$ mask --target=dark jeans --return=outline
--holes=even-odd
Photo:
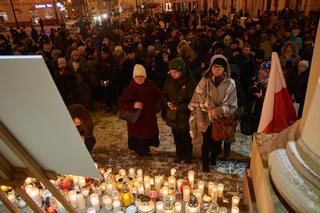
[[[176,147],[176,159],[179,161],[183,159],[188,160],[186,161],[191,161],[192,157],[192,152],[193,146],[191,142],[192,141],[189,131],[179,130],[172,130]]]
[[[95,137],[89,137],[85,138],[85,143],[86,147],[90,154],[91,154],[93,148],[96,142],[96,141]]]

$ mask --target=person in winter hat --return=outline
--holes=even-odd
[[[185,163],[192,163],[192,147],[191,138],[189,132],[189,123],[188,123],[190,111],[187,106],[192,96],[195,86],[195,82],[190,72],[186,67],[186,65],[182,58],[176,58],[171,60],[169,64],[169,75],[166,80],[163,89],[163,98],[164,102],[163,117],[167,124],[172,128],[172,132],[174,137],[174,141],[176,146],[176,152],[175,163],[180,163],[183,159]]]

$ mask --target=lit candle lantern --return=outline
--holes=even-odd
[[[96,209],[93,207],[91,207],[87,209],[87,213],[96,213]]]
[[[161,201],[158,201],[156,204],[156,213],[162,213],[164,205],[165,204]]]
[[[212,200],[210,196],[206,195],[204,195],[202,199],[203,203],[204,202],[210,203]]]
[[[231,208],[231,213],[239,213],[239,208],[236,206],[235,206]]]
[[[40,207],[42,206],[42,200],[40,196],[40,192],[38,188],[32,188],[28,193],[28,194],[36,204]]]
[[[177,182],[177,189],[179,190],[180,189],[183,182],[183,179],[178,179]]]
[[[176,169],[174,168],[172,168],[170,172],[171,172],[171,176],[175,176],[176,174]]]
[[[150,176],[146,175],[144,177],[144,184],[149,183],[150,179]]]
[[[216,186],[214,182],[208,182],[208,195],[211,196],[212,196],[212,191],[215,186]]]
[[[78,177],[79,182],[79,186],[82,187],[84,187],[86,184],[85,177]]]
[[[75,186],[79,186],[79,177],[77,176],[73,176],[72,179],[73,179],[73,183]]]
[[[217,196],[218,198],[222,198],[223,197],[224,185],[225,184],[219,183],[217,187]]]
[[[151,187],[149,183],[150,182],[146,183],[145,184],[145,194],[148,195],[151,189]]]
[[[134,177],[135,175],[135,169],[133,168],[129,168],[129,175],[130,177]]]
[[[188,171],[188,179],[191,185],[191,188],[193,188],[194,182],[194,178],[195,172],[193,170],[189,170],[191,171]]]
[[[102,188],[100,184],[99,186],[95,187],[95,191],[100,197],[102,194]]]
[[[202,202],[202,195],[203,195],[200,189],[194,189],[196,190],[192,190],[194,191],[192,192],[197,199],[198,203],[201,204]]]
[[[142,169],[138,169],[137,171],[137,175],[138,175],[142,176],[143,174],[143,170]]]
[[[155,176],[155,187],[158,192],[160,191],[161,187],[161,177],[159,176]]]
[[[200,180],[199,182],[198,180],[197,186],[198,184],[198,188],[202,193],[203,195],[204,191],[205,185],[204,181]]]
[[[112,209],[113,208],[112,205],[112,200],[108,195],[104,195],[106,196],[103,196],[102,200],[106,210],[108,211]]]
[[[111,196],[113,191],[113,184],[111,183],[107,183],[106,186],[106,191],[107,195]]]
[[[138,194],[144,194],[144,188],[142,184],[140,184],[137,188]]]
[[[106,172],[108,174],[112,174],[112,168],[108,168]]]
[[[72,206],[72,207],[77,208],[77,192],[74,190],[72,190],[68,192],[69,200]]]
[[[102,183],[101,186],[102,191],[105,191],[106,189],[106,183]]]
[[[115,200],[114,202],[113,200],[112,207],[113,205],[113,210],[114,212],[121,211],[121,204],[119,200]]]
[[[239,203],[240,199],[238,196],[233,196],[232,199],[232,207],[237,207]]]
[[[12,203],[16,201],[16,197],[15,193],[11,193],[7,195],[7,198],[11,201],[9,202],[13,202]]]
[[[162,196],[164,199],[168,196],[169,192],[169,188],[165,186],[163,187],[162,188]]]
[[[187,185],[186,184],[183,188],[183,199],[186,203],[187,202],[190,200],[190,187]]]
[[[219,208],[219,213],[227,213],[228,212],[226,207],[223,207]]]
[[[24,187],[26,192],[28,193],[35,187],[33,185],[29,184],[28,185],[24,185],[26,186]]]
[[[79,209],[84,209],[86,206],[86,204],[83,194],[77,194],[77,205]]]
[[[90,201],[92,205],[92,207],[94,207],[97,211],[101,208],[100,207],[99,197],[97,193],[92,193],[90,196]]]
[[[175,213],[181,213],[182,211],[182,204],[181,203],[177,201],[176,203],[175,201],[175,208],[174,206]]]
[[[155,184],[154,178],[150,178],[149,182],[151,186],[152,185],[156,185]]]
[[[176,189],[176,178],[173,176],[171,176],[168,178],[169,188],[173,189],[174,192]]]
[[[217,190],[218,192],[217,187],[214,187],[212,190],[212,196],[211,194],[212,200],[216,201],[217,199]]]
[[[21,209],[26,207],[27,206],[26,202],[22,199],[18,199],[18,207]]]
[[[122,176],[122,177],[126,175],[126,170],[124,169],[120,169],[119,171],[119,175]]]
[[[131,190],[131,191],[135,196],[138,192],[137,187],[135,186],[133,186]]]
[[[143,176],[142,175],[138,175],[138,173],[136,178],[138,182],[143,183]]]
[[[89,195],[89,189],[87,188],[83,188],[82,191],[82,193],[84,197],[88,197]]]

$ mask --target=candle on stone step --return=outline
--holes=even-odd
[[[122,176],[122,177],[126,175],[126,170],[124,169],[120,169],[119,172],[120,176]]]
[[[176,178],[174,176],[170,176],[168,179],[169,187],[171,190],[172,188],[174,192],[176,189]]]
[[[79,182],[79,186],[82,187],[84,187],[86,184],[85,177],[78,177]]]
[[[218,198],[222,198],[223,197],[224,185],[225,184],[219,183],[217,187],[217,196]]]
[[[192,193],[194,194],[197,199],[198,203],[201,204],[202,202],[202,197],[203,195],[200,189],[194,189]]]
[[[232,199],[232,207],[237,207],[239,203],[240,199],[238,196],[233,196]]]
[[[97,193],[92,193],[90,196],[90,201],[93,207],[98,211],[100,208],[100,206],[99,197]]]
[[[89,189],[87,188],[83,188],[82,191],[82,193],[85,198],[89,196]]]
[[[110,196],[106,195],[104,196],[103,196],[102,200],[106,210],[111,210],[112,208],[112,200]]]
[[[239,208],[236,206],[235,206],[231,208],[231,213],[239,213]]]
[[[216,186],[215,183],[210,181],[210,183],[209,181],[207,186],[208,188],[208,195],[211,196],[212,195],[212,191],[215,186]]]
[[[145,188],[144,186],[145,190],[145,194],[148,195],[151,189],[151,187],[149,183],[145,183]]]
[[[164,204],[162,201],[158,201],[156,204],[156,213],[162,213]]]
[[[86,206],[86,204],[83,194],[77,194],[77,205],[79,209],[84,209]]]
[[[133,177],[132,178],[135,176],[135,169],[133,168],[129,168],[129,177]]]
[[[191,190],[189,186],[188,185],[184,185],[186,186],[183,186],[183,199],[186,203],[187,202],[190,200],[190,192]]]
[[[175,176],[176,174],[176,169],[174,168],[172,168],[170,172],[171,172],[171,176]]]
[[[204,181],[200,180],[201,181],[198,181],[197,185],[199,190],[200,190],[203,195],[204,191],[205,185]]]
[[[142,169],[138,169],[136,173],[138,173],[136,174],[142,176],[143,174],[143,170]]]
[[[165,186],[163,186],[161,190],[162,190],[161,193],[164,200],[168,195],[169,193],[169,188]]]
[[[158,192],[160,191],[161,187],[161,177],[159,176],[155,176],[155,187]]]
[[[178,179],[177,182],[177,187],[178,191],[179,191],[183,182],[183,179]]]
[[[151,186],[154,186],[155,184],[154,178],[150,178],[149,182]]]
[[[138,194],[144,194],[145,193],[144,188],[142,184],[140,184],[137,188]]]
[[[143,181],[144,179],[144,184],[149,183],[150,179],[150,176],[149,175],[145,175]]]
[[[38,188],[32,188],[28,193],[28,194],[35,203],[40,207],[42,206],[42,198],[40,196],[40,192]]]
[[[191,185],[191,187],[192,189],[194,184],[194,180],[195,172],[193,170],[189,170],[191,171],[188,171],[188,179]]]
[[[228,211],[226,207],[223,207],[219,208],[219,213],[227,213]]]
[[[113,189],[113,184],[110,182],[106,184],[106,194],[110,196],[112,195]]]
[[[73,208],[77,208],[77,194],[76,190],[71,190],[68,192],[69,200]]]
[[[217,199],[217,195],[218,191],[216,185],[212,190],[212,192],[211,197],[213,201],[216,201]]]
[[[96,213],[96,209],[93,207],[91,207],[87,209],[87,213]]]
[[[176,201],[174,205],[176,206],[174,207],[175,213],[181,213],[182,211],[182,206],[181,202],[177,201]]]
[[[113,205],[113,210],[114,212],[121,211],[121,204],[119,200],[115,200],[114,202],[113,200],[112,207]]]

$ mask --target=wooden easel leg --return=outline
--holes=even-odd
[[[19,186],[15,188],[15,192],[20,195],[22,199],[26,202],[33,211],[37,213],[42,213],[43,211],[32,199],[20,186]]]
[[[0,198],[1,202],[5,205],[10,212],[14,213],[18,213],[20,212],[18,208],[13,204],[11,202],[7,197],[5,193],[1,190],[0,191]]]

